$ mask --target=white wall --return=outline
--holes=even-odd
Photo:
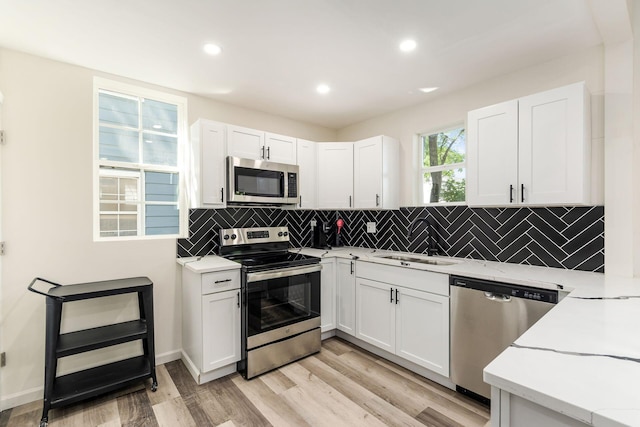
[[[417,199],[418,187],[416,152],[418,134],[438,130],[444,127],[465,122],[467,111],[579,81],[585,81],[591,93],[592,117],[593,156],[595,173],[592,185],[596,199],[594,203],[603,204],[603,183],[602,179],[603,159],[603,90],[604,86],[603,51],[601,47],[592,49],[544,63],[468,87],[453,93],[444,94],[428,102],[365,121],[342,129],[338,133],[338,140],[353,141],[380,134],[384,134],[400,139],[401,143],[402,184],[401,207],[419,204]]]
[[[156,354],[165,359],[175,358],[180,347],[180,291],[176,285],[176,239],[117,242],[93,242],[92,237],[92,106],[93,76],[114,77],[82,68],[0,48],[0,89],[4,95],[3,124],[9,140],[2,150],[2,228],[8,251],[2,260],[1,294],[1,349],[7,353],[7,364],[0,372],[0,396],[2,409],[42,397],[44,361],[45,298],[27,291],[27,286],[33,277],[40,276],[64,284],[133,276],[148,276],[154,283],[156,342]],[[334,140],[336,131],[259,112],[235,107],[193,95],[167,90],[188,97],[189,124],[201,117],[313,140]],[[131,318],[138,312],[133,298],[123,296],[92,303],[70,303],[63,320],[63,327],[68,331]],[[63,372],[74,370],[79,366],[99,363],[105,353],[75,357],[59,366]],[[105,354],[109,358],[121,358],[128,353],[139,350],[139,345],[127,344]],[[164,89],[115,77],[115,79],[156,89]]]

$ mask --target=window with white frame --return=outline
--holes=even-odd
[[[182,195],[180,191],[180,183],[182,175],[179,152],[183,142],[186,117],[186,99],[184,98],[97,78],[94,84],[95,106],[94,113],[95,131],[94,142],[96,179],[95,190],[95,236],[99,239],[130,238],[148,236],[179,236],[186,221],[186,209],[182,208]]]
[[[465,174],[466,142],[464,125],[459,126],[420,135],[421,149],[421,168],[420,175],[423,203],[427,204],[461,202],[465,202]]]

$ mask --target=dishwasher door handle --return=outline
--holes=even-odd
[[[484,292],[485,298],[486,298],[492,301],[501,302],[511,302],[511,296],[499,294],[495,294],[491,292]]]

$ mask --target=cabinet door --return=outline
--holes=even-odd
[[[265,133],[265,146],[264,159],[275,162],[289,164],[296,164],[297,159],[296,155],[297,149],[297,145],[296,138],[280,135],[269,133]]]
[[[240,360],[240,290],[234,290],[204,295],[202,299],[203,343],[203,360],[202,373],[231,364]]]
[[[396,354],[419,365],[436,372],[449,378],[449,298],[425,292],[404,288],[399,288],[396,315]]]
[[[187,191],[190,208],[221,208],[226,207],[225,193],[226,189],[225,170],[226,144],[226,126],[221,123],[201,119],[195,122],[190,129],[190,144],[186,158],[190,173],[187,178]]]
[[[380,348],[390,352],[395,352],[395,315],[396,307],[394,289],[391,285],[362,278],[356,278],[356,312],[357,316],[356,325],[357,330],[356,337]]]
[[[319,209],[345,209],[353,207],[353,143],[319,143],[317,147],[318,157],[318,187],[317,201]]]
[[[247,159],[262,160],[264,153],[264,132],[252,129],[230,125],[227,125],[227,147],[228,155]]]
[[[585,115],[588,110],[588,99],[584,83],[579,83],[521,98],[519,102],[519,167],[520,185],[519,202],[526,204],[540,205],[559,204],[585,204],[590,202],[590,177],[585,174],[591,163],[590,132],[585,126]]]
[[[316,149],[317,145],[315,142],[299,139],[297,141],[297,163],[299,167],[300,197],[300,207],[304,209],[314,209],[317,207],[316,202],[316,164],[317,156]]]
[[[335,259],[325,259],[321,261],[322,268],[321,273],[321,331],[324,332],[336,329],[336,264]]]
[[[382,166],[382,137],[378,136],[359,141],[354,144],[354,207],[358,209],[377,208],[381,206],[382,190],[382,177],[383,173]]]
[[[469,112],[467,124],[468,130],[466,200],[468,205],[473,206],[491,205],[504,206],[517,203],[518,177],[518,102],[513,100]]]
[[[337,329],[355,336],[355,261],[342,259],[338,259],[336,264],[337,270],[336,277],[337,281],[336,285],[337,295]]]

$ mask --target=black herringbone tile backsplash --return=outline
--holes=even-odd
[[[345,223],[342,233],[344,245],[417,253],[427,253],[427,225],[419,222],[410,238],[406,237],[409,227],[416,218],[425,217],[432,221],[438,247],[442,255],[448,256],[600,272],[604,272],[604,210],[603,206],[587,207],[518,208],[471,208],[464,206],[445,207],[412,207],[389,211],[332,211],[286,210],[271,208],[232,208],[211,210],[195,209],[190,211],[188,239],[178,239],[177,252],[179,257],[206,255],[218,253],[218,232],[219,228],[274,226],[287,225],[290,230],[292,247],[311,246],[311,219],[334,222],[341,217]],[[376,222],[377,232],[372,234],[366,232],[366,222]]]

